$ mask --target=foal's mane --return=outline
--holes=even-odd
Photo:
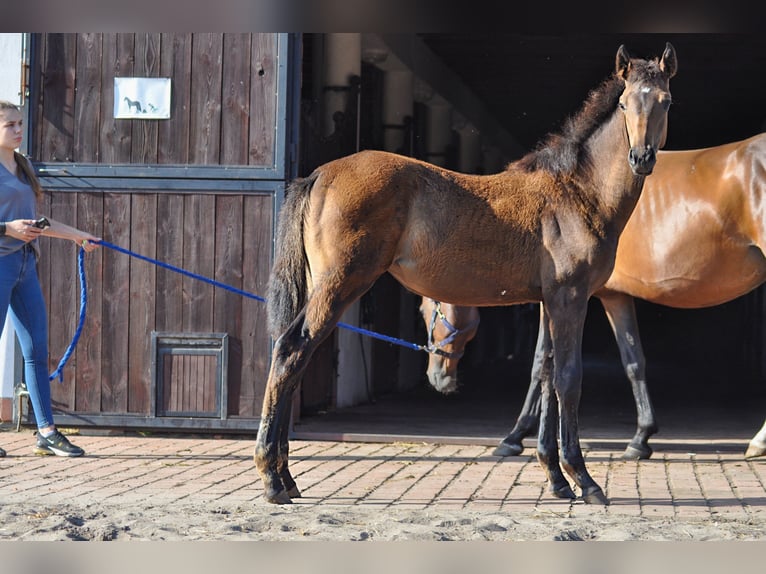
[[[556,175],[569,175],[579,166],[590,163],[585,144],[590,137],[615,111],[618,100],[624,89],[625,81],[614,73],[590,92],[580,110],[566,120],[560,132],[548,134],[535,149],[516,161],[509,164],[506,169],[517,169],[528,172],[544,170]],[[653,81],[662,74],[658,59],[653,60],[631,59],[630,72],[632,82]]]

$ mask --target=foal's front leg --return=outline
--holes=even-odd
[[[559,404],[559,439],[564,470],[570,475],[581,490],[584,502],[609,504],[602,490],[587,472],[579,441],[578,414],[582,380],[582,336],[587,308],[587,296],[574,289],[563,288],[554,298],[551,305],[546,304],[550,320],[551,341],[553,346],[554,364],[554,385]]]
[[[553,387],[553,373],[554,365],[551,344],[549,318],[541,307],[540,328],[538,342],[538,354],[535,361],[539,359],[538,372],[540,383],[538,387],[541,396],[537,449],[537,458],[547,475],[549,483],[549,490],[555,497],[572,499],[576,497],[562,471],[559,462],[559,456],[557,440],[558,416],[558,402]]]

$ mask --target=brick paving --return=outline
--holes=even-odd
[[[520,456],[503,459],[491,455],[492,446],[419,442],[342,442],[294,439],[291,443],[291,468],[304,497],[293,501],[300,505],[361,505],[384,509],[395,506],[416,509],[466,509],[581,516],[601,515],[649,518],[766,520],[766,460],[744,461],[745,440],[719,444],[709,441],[664,441],[649,461],[621,461],[621,448],[598,442],[584,450],[589,469],[612,503],[607,508],[552,498],[546,492],[544,474],[531,448]],[[94,503],[116,500],[137,504],[205,503],[238,504],[261,501],[262,489],[252,461],[253,439],[126,435],[102,436],[85,432],[73,441],[88,452],[80,459],[34,456],[30,450],[35,440],[31,431],[0,430],[0,443],[9,455],[0,461],[0,499],[3,503],[32,502],[55,504],[86,496]]]

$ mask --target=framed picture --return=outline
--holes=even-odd
[[[114,82],[114,117],[118,119],[170,119],[171,90],[171,78],[119,77],[115,77]]]

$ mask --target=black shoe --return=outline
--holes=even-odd
[[[65,457],[76,457],[84,455],[84,450],[70,443],[68,439],[56,429],[52,435],[45,437],[38,433],[36,445],[33,450],[35,454],[42,455],[53,455]]]

